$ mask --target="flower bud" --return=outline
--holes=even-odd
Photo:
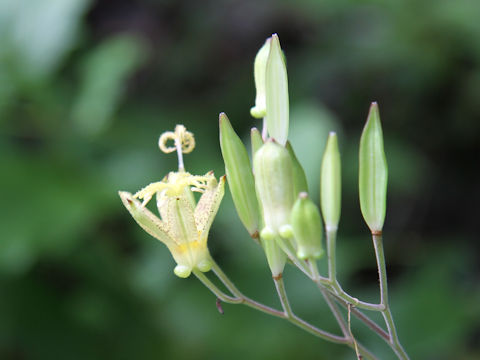
[[[241,140],[235,132],[225,114],[221,113],[219,118],[220,128],[220,141],[221,149],[225,164],[227,179],[230,189],[236,210],[242,222],[252,237],[258,237],[259,211],[255,190],[254,180],[250,162],[246,149]]]
[[[305,172],[303,168],[297,158],[292,147],[290,142],[288,140],[286,144],[286,148],[290,155],[292,161],[292,165],[294,180],[294,196],[296,196],[301,192],[308,192],[308,187]]]
[[[271,38],[271,43],[266,66],[266,74],[265,78],[266,84],[265,92],[266,98],[266,119],[268,134],[280,144],[284,146],[287,140],[289,123],[289,110],[288,81],[285,60],[280,46],[279,39],[277,34],[273,34]]]
[[[255,58],[254,65],[254,78],[255,82],[256,92],[255,106],[251,108],[250,112],[253,117],[260,119],[266,116],[266,111],[265,88],[265,77],[267,60],[269,55],[271,38],[268,38],[265,43],[258,52]]]
[[[276,234],[282,225],[289,223],[290,212],[294,201],[294,186],[292,164],[290,156],[288,152],[285,148],[273,141],[267,141],[256,153],[254,159],[255,185],[257,192],[263,211],[265,226],[271,228]]]
[[[341,209],[341,169],[340,154],[338,148],[337,134],[330,131],[322,161],[321,171],[320,186],[321,206],[323,217],[327,231],[337,229],[340,217]]]
[[[324,253],[321,242],[323,230],[320,213],[316,205],[308,198],[308,194],[304,192],[301,192],[292,209],[291,216],[291,223],[296,244],[297,244],[297,256],[299,259],[320,258]]]
[[[283,226],[289,224],[290,213],[293,202],[293,174],[291,160],[290,156],[287,150],[273,140],[269,140],[255,153],[254,161],[255,185],[258,197],[262,207],[265,227],[261,232],[261,236],[262,242],[270,268],[274,277],[279,276],[283,271],[286,260],[286,255],[281,249],[276,240]]]
[[[372,102],[367,120],[363,130],[360,142],[359,157],[359,192],[361,211],[365,221],[370,229],[372,233],[380,233],[383,227],[386,210],[386,198],[388,171],[386,159],[384,151],[382,130],[377,102]]]
[[[253,157],[257,151],[264,143],[261,135],[258,129],[254,127],[254,128],[251,129],[251,139],[252,157]]]
[[[275,239],[277,234],[274,239],[269,240],[265,239],[262,239],[263,246],[270,269],[273,277],[279,277],[283,272],[286,262],[287,257],[276,241]]]

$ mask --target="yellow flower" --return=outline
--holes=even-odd
[[[174,133],[166,133],[161,136],[159,144],[161,149],[167,153],[176,150],[179,154],[179,172],[171,172],[161,181],[150,184],[133,195],[127,192],[119,191],[123,203],[134,219],[145,231],[165,244],[168,248],[177,263],[174,272],[177,276],[185,278],[195,269],[205,272],[210,270],[212,265],[211,258],[207,246],[208,233],[224,194],[225,175],[218,182],[211,171],[203,176],[192,175],[183,170],[183,160],[181,153],[190,152],[195,145],[192,134],[188,132],[182,125],[177,125]],[[148,210],[145,206],[155,194],[160,218]],[[176,149],[166,147],[167,140],[174,140]],[[198,192],[202,194],[197,204],[192,192]],[[137,199],[143,199],[142,203]]]

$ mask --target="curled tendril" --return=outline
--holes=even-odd
[[[159,148],[165,153],[169,153],[180,150],[181,148],[181,152],[186,154],[192,152],[195,147],[195,141],[194,137],[192,133],[186,130],[185,126],[181,125],[177,125],[174,132],[171,131],[165,132],[160,136],[159,141]],[[171,140],[174,142],[174,146],[167,146],[167,142]]]

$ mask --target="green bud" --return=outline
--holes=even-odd
[[[274,277],[279,276],[283,271],[286,261],[286,255],[280,247],[276,241],[278,234],[269,227],[264,227],[260,233],[260,237],[263,248],[265,252],[268,264]]]
[[[320,213],[316,205],[308,198],[308,194],[304,192],[301,192],[292,209],[291,216],[291,223],[297,246],[297,256],[299,259],[320,258],[324,253],[321,242],[323,230]]]
[[[363,130],[360,142],[359,157],[359,193],[361,209],[364,219],[372,233],[378,233],[382,231],[386,210],[386,198],[388,171],[386,159],[384,151],[382,131],[377,103],[373,102],[371,105],[367,121]]]
[[[255,82],[256,92],[255,106],[251,108],[250,112],[253,117],[260,119],[266,116],[266,111],[265,86],[265,77],[267,60],[269,55],[271,38],[268,38],[265,43],[258,52],[255,58],[254,67],[254,78]]]
[[[294,195],[297,196],[301,192],[308,192],[308,187],[305,172],[297,158],[292,147],[290,142],[288,140],[286,144],[286,148],[290,155],[292,161],[292,165],[294,180]]]
[[[277,235],[272,239],[262,239],[262,243],[271,272],[273,277],[277,277],[281,275],[285,266],[287,257],[286,255],[280,247],[275,239],[279,235]]]
[[[341,211],[341,164],[338,146],[337,136],[335,132],[330,132],[323,157],[322,161],[321,172],[320,186],[321,206],[323,217],[327,230],[337,230]]]
[[[251,142],[252,152],[252,156],[254,156],[257,151],[264,143],[261,135],[258,129],[254,127],[254,128],[251,129]]]
[[[286,149],[272,140],[269,140],[255,153],[254,160],[255,186],[263,211],[265,226],[271,228],[276,234],[281,226],[289,223],[290,212],[294,201],[294,197],[293,192],[294,186],[292,165],[290,155]]]
[[[267,127],[269,135],[273,138],[280,144],[284,146],[287,142],[289,122],[289,110],[288,81],[285,60],[282,52],[277,34],[273,34],[271,38],[271,43],[266,68],[266,107],[267,111],[266,118]]]
[[[241,140],[235,132],[225,114],[221,113],[219,118],[220,134],[220,141],[221,149],[224,160],[227,177],[228,182],[236,210],[242,222],[252,237],[258,237],[259,216],[260,218],[258,203],[256,196],[253,176],[250,161],[246,149]]]

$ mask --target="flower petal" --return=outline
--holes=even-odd
[[[178,245],[187,244],[198,239],[198,233],[194,217],[193,209],[189,200],[184,196],[177,196],[175,197],[167,197],[167,223],[169,232],[175,240]]]
[[[197,228],[200,233],[202,238],[206,237],[217,212],[224,194],[225,176],[222,176],[217,185],[216,181],[211,181],[211,186],[207,189],[205,191],[201,197],[195,209],[194,215]]]
[[[149,234],[162,242],[169,247],[176,245],[172,238],[171,238],[165,225],[161,220],[147,209],[148,208],[143,207],[139,201],[133,197],[131,193],[120,191],[119,194],[124,205],[138,224]]]

